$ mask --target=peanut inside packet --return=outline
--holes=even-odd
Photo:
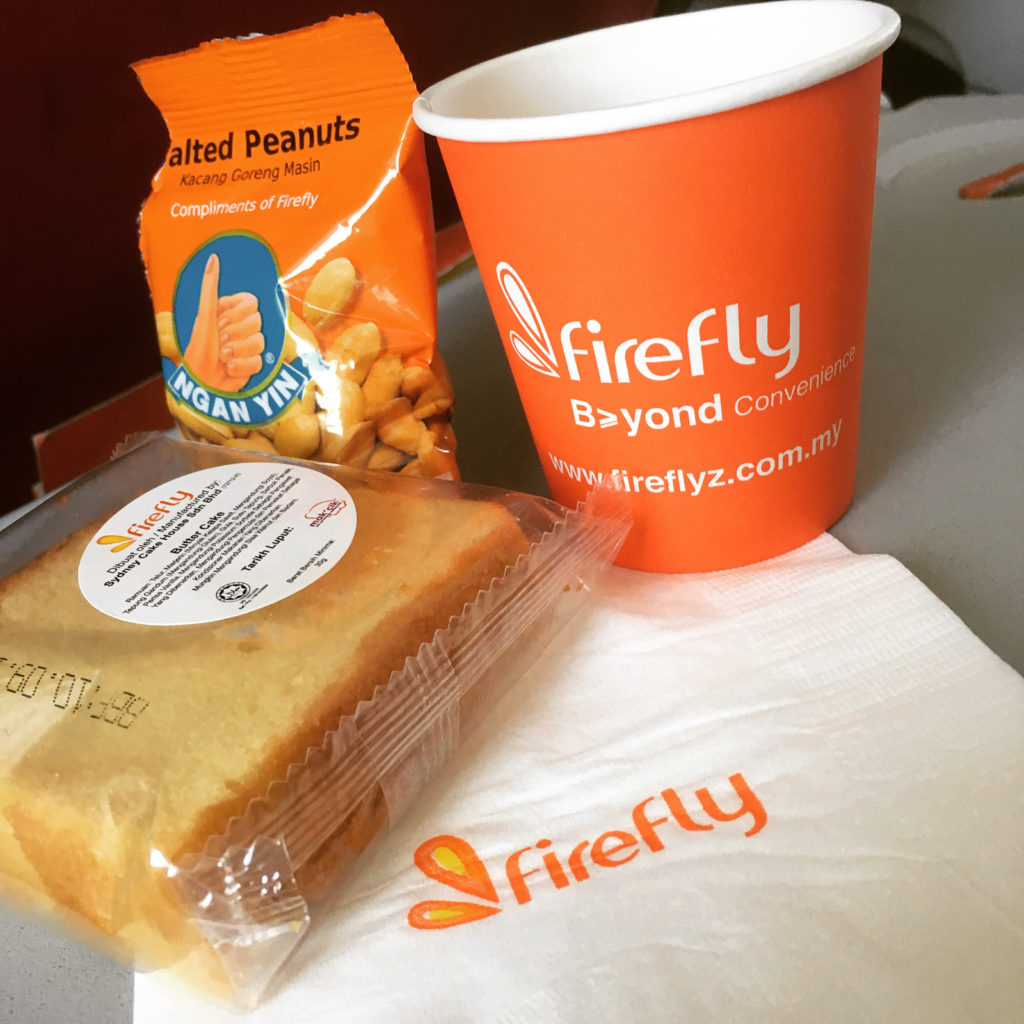
[[[168,405],[184,437],[254,451],[424,476],[458,478],[450,420],[454,395],[436,345],[436,285],[432,212],[422,136],[410,116],[416,89],[403,56],[379,15],[344,16],[282,35],[216,40],[187,52],[138,62],[133,68],[167,123],[171,143],[140,217],[140,244],[152,295]]]

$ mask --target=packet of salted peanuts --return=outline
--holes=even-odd
[[[401,52],[379,15],[344,16],[282,35],[216,40],[186,52],[134,64],[143,87],[162,113],[170,134],[169,150],[142,211],[140,243],[153,299],[168,405],[184,436],[232,447],[424,476],[457,477],[450,419],[454,395],[436,347],[436,288],[432,212],[422,138],[410,115],[416,89]]]

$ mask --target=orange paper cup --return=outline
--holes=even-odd
[[[426,90],[413,107],[418,125],[438,138],[553,498],[572,506],[603,477],[613,476],[631,496],[635,524],[618,560],[620,565],[665,572],[707,571],[751,563],[797,547],[836,522],[851,500],[854,480],[882,54],[898,33],[899,18],[886,7],[857,0],[789,0],[678,15],[587,33],[501,57],[457,74]]]

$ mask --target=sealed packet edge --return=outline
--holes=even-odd
[[[208,839],[201,853],[170,869],[181,894],[193,906],[194,922],[210,942],[234,985],[237,1004],[251,1007],[311,922],[309,904],[335,891],[350,864],[373,842],[382,837],[459,745],[463,733],[459,704],[477,686],[489,692],[473,695],[476,702],[493,703],[512,681],[508,671],[490,672],[561,598],[569,598],[567,610],[548,616],[555,631],[579,606],[578,598],[614,558],[630,527],[628,506],[609,485],[597,489],[575,510],[569,510],[525,552],[415,654],[315,746],[229,824],[223,833]]]

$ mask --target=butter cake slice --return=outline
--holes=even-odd
[[[139,625],[100,612],[81,594],[78,565],[99,524],[79,528],[0,583],[0,756],[0,883],[23,900],[90,927],[135,961],[158,966],[193,958],[206,987],[230,987],[197,931],[167,868],[185,862],[299,762],[431,638],[530,547],[514,517],[500,504],[346,478],[359,518],[349,550],[321,578],[278,602],[222,621],[172,626]],[[348,828],[366,833],[351,841],[360,849],[387,814],[380,806],[337,826],[339,843]]]

